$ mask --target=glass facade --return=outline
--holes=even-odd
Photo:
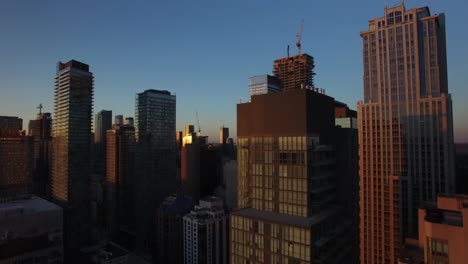
[[[275,77],[274,76],[266,75],[262,75],[258,76],[254,76],[250,78],[249,79],[249,97],[256,95],[264,94],[273,92],[277,92],[282,90],[280,81]]]

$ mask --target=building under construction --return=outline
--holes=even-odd
[[[287,57],[275,60],[273,68],[273,73],[280,81],[282,85],[283,91],[297,89],[314,87],[313,78],[315,74],[313,70],[315,66],[313,57],[305,53],[291,57]]]

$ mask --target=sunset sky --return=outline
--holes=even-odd
[[[37,112],[36,106],[42,103],[46,112],[53,112],[54,80],[57,62],[73,59],[89,64],[95,78],[94,111],[112,110],[114,115],[134,116],[135,94],[148,89],[168,90],[177,95],[177,129],[182,130],[184,124],[197,124],[195,111],[198,111],[202,133],[210,136],[210,141],[217,141],[219,127],[224,125],[230,128],[231,136],[235,137],[236,117],[236,105],[241,97],[246,98],[248,91],[248,78],[255,75],[271,73],[273,60],[285,56],[287,45],[291,45],[291,54],[296,55],[295,43],[301,20],[304,19],[302,50],[315,58],[316,86],[325,89],[327,94],[355,109],[357,102],[363,98],[362,77],[362,41],[358,33],[367,29],[369,20],[383,15],[385,2],[391,7],[402,1],[378,1],[374,0],[282,1],[223,0],[177,1],[7,1],[0,1],[0,115],[18,116],[24,119],[24,129],[27,129],[27,120],[34,119]],[[407,8],[429,6],[432,14],[446,13],[449,90],[453,97],[455,137],[456,142],[468,142],[468,21],[468,2],[464,0],[416,0],[404,2]]]

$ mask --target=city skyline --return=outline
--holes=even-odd
[[[286,5],[282,3],[253,3],[241,2],[220,4],[214,2],[194,3],[186,2],[183,9],[177,4],[142,3],[137,5],[115,3],[109,7],[106,3],[95,3],[90,11],[88,5],[80,3],[64,4],[50,0],[45,4],[31,2],[27,3],[3,4],[0,13],[0,27],[4,33],[4,49],[0,50],[3,62],[0,68],[1,87],[4,92],[0,100],[3,115],[18,116],[26,122],[36,116],[38,103],[44,104],[44,112],[53,112],[53,83],[54,67],[58,61],[78,60],[88,63],[95,76],[95,113],[103,109],[112,110],[115,115],[134,116],[136,94],[147,89],[167,90],[177,95],[177,130],[181,130],[184,124],[196,124],[195,110],[199,113],[202,133],[209,136],[210,142],[217,142],[218,129],[223,125],[232,129],[232,137],[236,138],[235,105],[242,96],[246,100],[248,96],[248,77],[270,73],[272,58],[285,57],[287,44],[291,46],[291,55],[298,54],[294,45],[301,21],[304,17],[304,32],[302,42],[302,50],[312,55],[317,62],[315,85],[356,110],[357,102],[363,99],[362,86],[362,46],[359,33],[367,29],[367,23],[358,17],[368,18],[384,12],[384,2],[362,1],[358,3],[342,3],[337,7],[338,2],[310,3],[300,2]],[[429,6],[431,13],[446,13],[447,22],[448,86],[453,96],[455,142],[468,142],[468,124],[464,115],[468,110],[463,101],[468,95],[465,87],[468,53],[464,48],[468,42],[462,26],[468,23],[463,13],[465,2],[442,2],[434,1],[406,1],[407,8]],[[87,19],[75,20],[70,18],[66,11],[71,7],[78,14],[86,14]],[[400,4],[400,1],[387,1],[388,7]],[[276,15],[280,13],[283,23],[278,23]],[[64,27],[72,29],[65,32]]]

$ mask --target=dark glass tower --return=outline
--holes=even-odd
[[[66,63],[59,62],[57,66],[57,73],[55,79],[55,117],[52,129],[53,140],[52,165],[51,174],[52,198],[64,208],[64,222],[65,234],[64,239],[65,247],[68,251],[66,256],[70,261],[72,251],[77,250],[88,241],[90,232],[89,227],[89,207],[91,147],[92,140],[91,135],[91,126],[93,106],[93,75],[89,70],[89,65],[72,60]]]
[[[176,96],[170,94],[170,92],[150,89],[136,95],[135,130],[135,134],[137,141],[137,173],[135,178],[136,182],[136,198],[138,202],[136,210],[137,220],[137,246],[151,252],[155,243],[156,225],[156,215],[157,209],[165,197],[176,191],[176,155],[175,151],[176,145],[174,134],[176,130]]]
[[[404,4],[390,8],[385,8],[383,17],[379,17],[369,21],[369,30],[360,33],[363,40],[364,100],[358,104],[359,121],[360,193],[361,263],[396,263],[398,258],[403,240],[407,237],[417,237],[418,207],[435,202],[438,193],[450,193],[454,192],[453,125],[451,96],[448,92],[445,29],[445,14],[431,15],[427,7],[406,10]]]

